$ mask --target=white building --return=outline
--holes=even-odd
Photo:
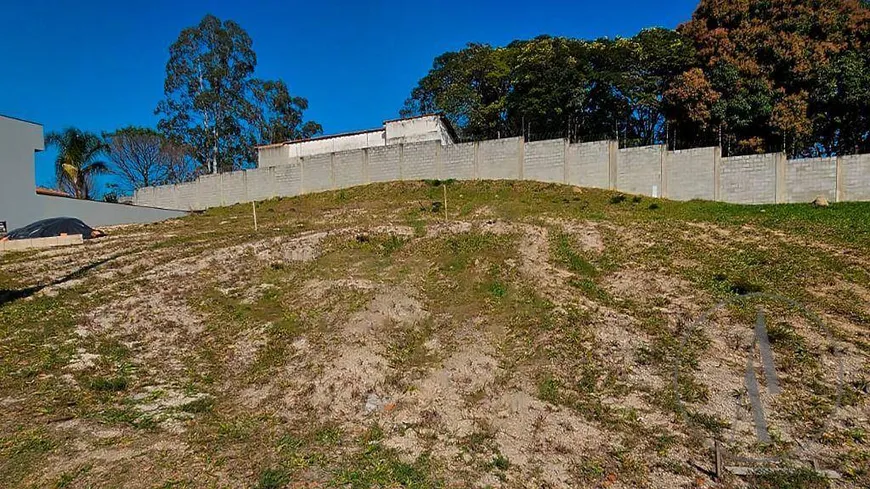
[[[427,141],[440,141],[442,145],[454,144],[456,140],[455,132],[447,119],[441,114],[428,114],[409,118],[384,121],[382,128],[356,132],[331,135],[268,145],[258,147],[258,167],[263,168],[270,167],[289,163],[294,158],[303,157],[396,144]]]
[[[152,222],[182,216],[186,213],[179,211],[125,205],[72,198],[62,192],[36,188],[35,163],[35,153],[44,150],[43,126],[39,124],[0,114],[0,230],[10,231],[38,220],[55,217],[76,217],[93,226]]]

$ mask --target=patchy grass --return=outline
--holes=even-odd
[[[776,446],[760,449],[738,429],[734,450],[789,455],[789,438],[818,448],[817,462],[844,475],[843,487],[869,486],[867,420],[847,413],[866,411],[870,321],[870,204],[744,206],[705,202],[677,202],[540,183],[430,181],[373,185],[258,203],[259,232],[254,233],[249,204],[216,209],[175,221],[113,230],[110,237],[72,250],[0,254],[0,435],[0,486],[5,487],[444,487],[458,482],[482,486],[655,486],[660,479],[679,487],[710,483],[708,476],[684,460],[710,461],[704,438],[730,436],[747,354],[737,340],[754,325],[753,293],[788,296],[824,319],[847,363],[837,418],[838,391],[830,376],[832,349],[823,335],[792,309],[761,300],[770,316],[768,330],[784,392],[769,404]],[[809,471],[772,471],[744,482],[756,487],[828,487]],[[745,302],[724,308],[710,323],[683,337],[689,324],[715,303],[739,298]],[[520,247],[546,234],[542,258]],[[371,394],[386,402],[371,413],[363,408]],[[588,249],[582,239],[592,237],[605,246]],[[675,402],[675,387],[687,409],[684,417]]]

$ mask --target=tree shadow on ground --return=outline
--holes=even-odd
[[[78,269],[63,277],[46,284],[42,284],[22,289],[0,289],[0,309],[7,304],[25,298],[30,297],[48,287],[62,284],[72,280],[79,279],[95,268],[129,253],[119,253],[86,265]]]

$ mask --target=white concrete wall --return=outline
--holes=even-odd
[[[314,138],[307,140],[258,147],[258,168],[264,168],[295,163],[298,158],[345,151],[349,151],[396,144],[432,141],[436,141],[444,145],[453,144],[450,131],[440,116],[425,116],[421,117],[384,122],[384,128],[339,135]]]
[[[402,180],[422,180],[438,178],[439,161],[441,145],[440,141],[429,141],[406,144],[403,145],[401,168],[402,167]]]
[[[808,202],[820,194],[839,200],[870,200],[870,154],[830,159],[786,161],[781,154],[756,155],[721,159],[718,147],[665,152],[661,146],[618,149],[614,141],[568,144],[562,139],[524,143],[520,137],[473,143],[442,145],[437,141],[409,143],[295,158],[278,166],[202,177],[190,184],[142,189],[135,194],[136,203],[185,209],[199,209],[259,199],[350,187],[375,182],[429,179],[517,179],[563,183],[596,188],[613,188],[624,192],[682,200],[702,199],[741,203]]]
[[[275,184],[275,196],[293,196],[302,194],[302,164],[297,162],[296,164],[279,166],[274,168]]]
[[[566,170],[565,151],[566,145],[564,140],[548,140],[526,143],[524,148],[523,173],[523,179],[545,182],[566,183]]]
[[[664,162],[664,182],[663,197],[682,201],[696,199],[715,200],[715,180],[714,173],[717,159],[719,155],[719,147],[710,147],[666,152]]]
[[[837,198],[837,158],[816,158],[814,159],[807,159],[789,160],[785,166],[785,187],[786,191],[785,200],[791,203],[810,202],[819,196],[824,196],[831,202],[835,202]]]
[[[605,189],[609,188],[610,168],[610,142],[606,141],[574,144],[569,145],[567,151],[567,183],[574,185],[585,187]]]
[[[657,197],[661,196],[661,174],[663,150],[663,146],[649,146],[645,147],[629,148],[619,150],[617,162],[617,189],[628,193],[646,195]]]
[[[288,163],[290,159],[290,145],[272,145],[268,146],[263,146],[258,148],[258,168],[266,168]]]
[[[487,180],[510,179],[522,179],[521,170],[523,158],[522,154],[524,145],[522,138],[506,138],[494,140],[482,141],[478,142],[477,156],[478,178]]]
[[[476,143],[463,143],[443,147],[441,157],[443,168],[441,179],[471,180],[478,178],[475,161]]]
[[[870,154],[863,155],[845,156],[840,158],[839,162],[840,168],[840,175],[838,179],[838,186],[841,190],[840,201],[870,201]]]
[[[401,157],[402,149],[401,145],[390,146],[371,148],[367,150],[368,158],[367,171],[368,169],[367,182],[381,182],[402,180],[401,165]]]
[[[365,170],[366,150],[357,150],[334,153],[332,162],[334,170],[334,174],[335,188],[348,188],[366,183]]]
[[[429,141],[439,141],[443,144],[450,144],[448,133],[439,116],[425,116],[385,122],[386,144],[390,145],[395,144]]]
[[[763,154],[755,155],[722,158],[720,168],[720,197],[723,202],[752,204],[767,204],[776,202],[776,154]]]
[[[152,222],[185,215],[184,212],[170,210],[138,207],[124,204],[117,204],[41,195],[36,195],[35,174],[35,152],[44,150],[43,127],[37,124],[0,115],[0,221],[6,221],[9,231],[42,219],[54,217],[76,217],[92,226],[102,226],[119,224]],[[161,196],[163,191],[154,191]],[[170,208],[178,207],[170,204]]]
[[[334,189],[332,161],[332,154],[331,154],[314,155],[300,158],[302,169],[302,189],[303,193],[310,193]]]

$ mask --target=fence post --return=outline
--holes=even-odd
[[[220,206],[225,206],[226,204],[224,191],[223,174],[224,173],[218,173],[219,179],[220,201]]]
[[[661,160],[660,183],[660,196],[652,196],[654,197],[669,198],[668,177],[667,179],[669,168],[668,169],[669,159],[669,152],[666,146],[661,146]]]
[[[608,150],[609,158],[608,163],[609,171],[608,188],[611,190],[617,190],[617,171],[619,150],[618,141],[608,141]]]
[[[526,143],[521,139],[519,140],[518,157],[518,180],[524,180],[524,163],[525,147]]]
[[[569,168],[568,161],[569,157],[570,139],[567,138],[563,140],[564,145],[563,148],[563,184],[569,184]]]
[[[369,148],[363,148],[363,180],[366,185],[371,183],[370,177],[369,164]]]
[[[443,146],[439,143],[435,147],[435,155],[436,175],[436,179],[442,180],[445,179],[443,164],[443,155],[442,157],[443,150]]]
[[[248,170],[244,170],[242,171],[243,177],[244,198],[243,202],[251,201],[253,199],[251,199],[248,185]]]
[[[334,156],[335,158],[335,152],[331,152],[330,155],[330,169],[331,173],[330,177],[331,181],[331,187],[329,187],[333,190],[336,190],[335,167]]]
[[[835,195],[836,202],[841,202],[846,201],[847,197],[845,193],[844,182],[844,178],[842,164],[842,157],[838,154],[835,161],[836,168],[836,172]]]
[[[300,195],[305,194],[305,172],[304,170],[305,166],[304,162],[306,157],[299,157],[300,173]]]
[[[721,163],[722,153],[721,146],[719,146],[714,149],[713,170],[713,201],[721,201]]]
[[[398,171],[399,169],[399,179],[400,181],[404,181],[404,173],[403,169],[404,155],[404,143],[400,143],[399,145],[400,149],[399,162],[398,161],[399,166]]]
[[[785,153],[775,153],[775,176],[776,180],[775,185],[775,201],[777,204],[786,202],[786,174],[785,176],[787,158]]]
[[[473,160],[474,180],[480,180],[479,161],[479,141],[473,141]]]

